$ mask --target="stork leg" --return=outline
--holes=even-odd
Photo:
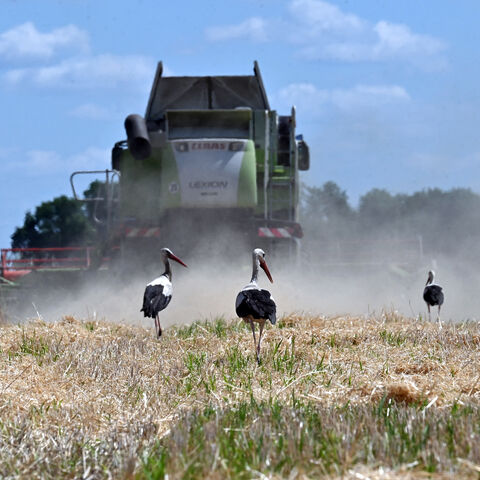
[[[259,322],[259,338],[257,350],[257,363],[260,364],[260,352],[261,342],[263,330],[265,323],[265,321],[264,320]]]
[[[155,318],[155,326],[156,330],[157,338],[160,338],[162,334],[162,331],[158,314],[157,314]]]
[[[256,354],[257,359],[257,363],[259,363],[259,356],[257,346],[255,331],[255,327],[252,316],[251,318],[250,316],[250,325],[252,330],[254,342]]]

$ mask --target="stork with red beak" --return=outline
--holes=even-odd
[[[259,288],[257,283],[259,267],[263,269],[269,280],[273,283],[272,278],[265,260],[265,253],[262,249],[256,248],[253,252],[252,258],[253,262],[253,270],[250,283],[243,288],[237,296],[235,305],[237,315],[251,325],[256,352],[257,363],[260,364],[260,348],[263,330],[266,320],[270,321],[272,325],[276,323],[276,305],[270,293],[266,290]],[[257,346],[255,331],[255,327],[254,323],[259,323],[259,340]]]
[[[172,276],[169,258],[179,263],[185,267],[188,267],[183,261],[173,254],[171,250],[167,248],[161,248],[162,259],[165,267],[165,270],[163,274],[155,279],[147,285],[144,293],[143,306],[140,311],[144,313],[144,317],[154,318],[157,338],[161,338],[162,332],[159,317],[159,312],[165,309],[171,301],[172,295],[172,284],[171,282]]]

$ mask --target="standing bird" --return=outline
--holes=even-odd
[[[427,305],[429,317],[429,321],[431,319],[431,315],[430,308],[434,306],[438,305],[438,315],[437,319],[441,327],[440,317],[440,313],[441,307],[444,301],[444,295],[442,289],[442,287],[433,283],[435,275],[435,273],[433,270],[428,272],[428,276],[426,284],[424,290],[423,294],[423,298]]]
[[[269,280],[273,283],[273,281],[265,260],[265,252],[261,249],[255,248],[252,255],[253,265],[253,270],[250,283],[241,290],[237,296],[235,305],[237,315],[251,325],[256,352],[257,363],[260,364],[260,348],[262,335],[264,326],[267,319],[271,322],[272,325],[276,323],[276,305],[269,291],[263,289],[259,289],[257,282],[259,266],[263,269]],[[257,345],[256,341],[254,321],[259,323],[259,340]]]
[[[143,306],[140,311],[144,313],[144,317],[154,318],[157,337],[160,338],[162,334],[162,331],[159,318],[159,312],[165,309],[171,301],[172,293],[172,285],[171,281],[172,275],[170,265],[168,259],[174,260],[185,267],[188,267],[183,261],[173,254],[171,250],[167,248],[162,248],[161,251],[163,262],[165,266],[165,270],[163,274],[155,279],[147,285],[144,293]]]

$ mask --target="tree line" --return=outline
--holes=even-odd
[[[381,243],[388,246],[397,240],[421,238],[424,246],[437,254],[456,255],[460,252],[473,257],[479,253],[480,225],[480,195],[466,188],[456,188],[446,191],[436,188],[423,190],[410,194],[393,194],[384,189],[372,189],[361,197],[356,208],[349,203],[347,192],[339,187],[335,182],[329,181],[320,186],[303,186],[301,195],[300,220],[305,232],[304,246],[313,250],[321,246],[326,248],[339,242]],[[22,226],[16,228],[11,237],[13,248],[78,246],[96,243],[99,232],[93,221],[93,215],[102,215],[102,205],[94,213],[94,203],[83,203],[65,196],[59,196],[50,201],[43,202],[32,212],[27,212]],[[95,181],[84,193],[86,198],[101,196],[102,182]]]
[[[16,228],[11,237],[11,248],[43,248],[81,246],[89,245],[96,242],[99,232],[94,220],[94,215],[106,215],[102,205],[99,212],[95,212],[95,206],[93,202],[81,202],[63,195],[56,197],[50,201],[46,201],[37,206],[33,212],[29,211],[25,214],[23,226]],[[84,192],[84,197],[90,199],[103,196],[104,183],[99,181],[93,181]]]
[[[356,209],[349,203],[347,193],[335,183],[330,181],[320,186],[304,186],[301,201],[301,222],[305,232],[305,242],[311,246],[341,241],[356,241],[366,243],[381,243],[391,245],[398,241],[419,238],[424,248],[436,255],[458,256],[474,258],[479,253],[480,227],[480,195],[467,188],[455,188],[447,191],[436,188],[428,189],[409,194],[393,194],[384,189],[372,189],[361,197]]]

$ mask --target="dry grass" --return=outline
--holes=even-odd
[[[480,473],[480,347],[480,328],[475,324],[449,325],[440,330],[437,325],[386,313],[368,318],[288,316],[280,320],[278,327],[268,328],[262,349],[262,365],[256,364],[251,333],[239,322],[212,321],[166,330],[162,341],[156,341],[151,329],[67,318],[53,325],[37,321],[22,326],[0,326],[0,476],[15,478],[122,478],[161,478],[165,470],[171,477],[253,478],[257,467],[272,478],[302,478],[323,476],[331,478],[451,478],[473,478]],[[237,465],[228,461],[243,449],[253,451],[237,458]],[[221,436],[228,431],[238,431],[241,437]],[[219,448],[197,447],[202,443]],[[262,449],[255,450],[261,438]],[[281,463],[287,454],[291,461]],[[305,436],[301,444],[294,439]],[[325,445],[319,454],[318,445]]]

